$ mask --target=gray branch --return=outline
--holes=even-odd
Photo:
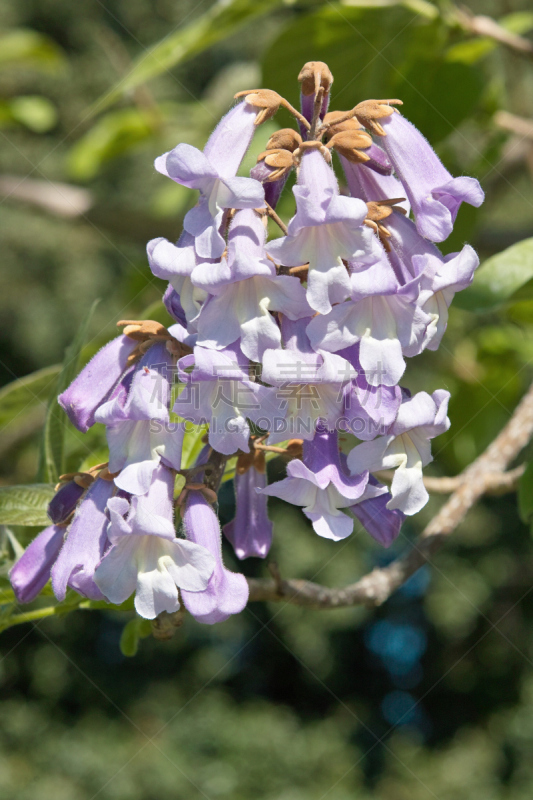
[[[426,564],[463,519],[469,510],[484,494],[495,493],[496,486],[507,491],[512,490],[523,471],[521,467],[506,473],[507,467],[527,444],[533,435],[533,384],[517,407],[508,423],[488,447],[458,478],[432,480],[453,481],[453,493],[426,527],[415,544],[405,555],[400,557],[384,568],[377,568],[354,583],[343,588],[328,588],[309,581],[293,579],[285,580],[273,569],[273,579],[248,579],[250,591],[250,602],[259,601],[282,602],[322,609],[346,607],[361,604],[372,606],[380,606],[421,567]]]

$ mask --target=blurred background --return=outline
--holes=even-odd
[[[409,363],[404,383],[413,390],[450,389],[452,430],[434,442],[435,460],[427,474],[454,475],[471,462],[503,426],[533,376],[533,11],[528,0],[480,0],[459,8],[448,2],[227,0],[4,0],[0,5],[0,380],[0,485],[35,482],[41,429],[63,355],[94,299],[101,298],[91,322],[85,360],[114,335],[119,318],[165,317],[159,302],[164,285],[148,271],[144,244],[156,235],[176,239],[194,194],[156,174],[152,159],[184,140],[201,148],[237,90],[265,86],[298,103],[297,75],[305,60],[326,60],[334,74],[331,109],[348,109],[364,98],[400,97],[406,114],[431,141],[452,173],[476,175],[488,196],[481,210],[463,206],[445,254],[472,242],[485,263],[474,287],[456,298],[442,347]],[[250,605],[241,615],[211,629],[189,618],[169,643],[144,638],[135,657],[125,657],[119,645],[128,614],[82,611],[5,631],[0,638],[0,796],[20,800],[164,800],[178,798],[250,800],[530,800],[533,789],[533,558],[529,526],[519,516],[515,494],[480,502],[436,557],[379,610],[311,611],[285,605]],[[341,586],[404,551],[443,500],[434,497],[427,508],[407,524],[392,549],[384,552],[360,529],[343,544],[319,539],[298,509],[274,500],[275,542],[272,555],[283,574]],[[74,468],[101,460],[102,434],[96,427],[84,437],[70,428],[66,440],[67,465]],[[291,123],[282,114],[260,129],[242,171],[249,170],[273,129]],[[254,559],[241,565],[247,575],[266,575],[265,565]],[[232,487],[228,482],[222,492],[222,514],[231,515]],[[279,210],[286,220],[292,213],[292,195],[286,191]],[[24,543],[39,529],[18,530]],[[482,14],[498,22],[496,28],[474,16]]]

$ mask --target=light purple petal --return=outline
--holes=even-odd
[[[222,561],[221,534],[218,520],[212,508],[199,492],[188,492],[183,520],[187,539],[203,546],[214,556],[216,564],[214,572],[205,591],[192,593],[182,590],[182,599],[188,611],[200,622],[206,624],[213,624],[227,619],[229,615],[241,612],[248,601],[248,585],[243,575],[233,573],[225,568]]]
[[[165,164],[168,175],[178,183],[192,189],[197,189],[207,194],[214,181],[218,176],[216,169],[202,152],[193,146],[181,143],[167,154]]]
[[[68,583],[79,592],[91,599],[102,599],[102,595],[94,582],[94,572],[108,545],[107,533],[108,519],[106,512],[106,505],[114,490],[113,482],[98,478],[89,488],[75,515],[62,549],[52,570],[52,587],[58,600],[64,600]]]
[[[267,513],[267,496],[256,491],[267,487],[267,479],[266,472],[260,472],[252,466],[243,474],[236,473],[234,481],[236,505],[236,511],[235,518],[224,526],[223,531],[226,537],[231,543],[237,556],[241,560],[250,557],[265,558],[270,550],[272,539],[273,527]]]
[[[255,120],[257,116],[257,110],[243,101],[234,106],[221,120],[211,135],[204,149],[204,153],[211,163],[217,166],[218,174],[224,179],[235,175],[249,146],[255,130]]]
[[[410,122],[397,112],[381,120],[387,135],[381,138],[380,143],[387,153],[394,166],[396,173],[401,180],[415,215],[417,229],[421,235],[435,242],[444,241],[450,234],[460,205],[464,201],[478,208],[484,200],[484,194],[479,184],[475,179],[467,177],[453,178],[442,164],[425,138]]]
[[[10,570],[9,578],[18,603],[28,603],[34,600],[49,580],[52,567],[62,547],[66,528],[62,526],[52,525],[42,531],[28,546],[23,554]]]
[[[58,397],[58,401],[64,409],[72,423],[82,432],[86,432],[95,423],[95,413],[98,408],[106,399],[126,368],[129,355],[133,352],[138,343],[124,334],[114,339],[102,348],[89,362],[65,391]]]

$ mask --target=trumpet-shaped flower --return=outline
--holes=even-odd
[[[18,603],[28,603],[35,599],[39,593],[44,587],[50,578],[51,570],[63,545],[66,527],[54,524],[43,530],[28,546],[22,555],[13,566],[8,574]]]
[[[334,307],[329,314],[312,318],[307,330],[313,348],[336,352],[359,342],[360,348],[359,359],[369,384],[376,386],[380,384],[392,386],[398,383],[405,370],[404,356],[413,356],[421,351],[426,330],[431,318],[417,306],[420,277],[403,286],[399,282],[382,247],[381,260],[373,266],[352,272],[351,279],[352,299]]]
[[[267,557],[272,541],[273,527],[267,512],[267,497],[259,491],[267,486],[266,466],[263,452],[255,451],[251,458],[251,462],[243,469],[239,468],[243,458],[238,459],[234,482],[236,505],[235,518],[224,526],[223,531],[226,537],[231,543],[238,558],[243,559],[253,556],[263,558]]]
[[[201,623],[212,624],[226,620],[231,615],[242,611],[248,600],[249,591],[247,581],[242,574],[232,572],[224,567],[222,558],[221,531],[217,516],[201,492],[189,491],[186,498],[183,519],[184,528],[188,540],[195,543],[210,552],[214,560],[214,570],[205,591],[193,593],[189,591],[182,591],[182,599],[187,610]]]
[[[346,538],[353,531],[354,519],[342,512],[363,496],[368,482],[368,470],[351,478],[343,471],[340,460],[337,438],[337,434],[318,429],[312,442],[304,441],[303,461],[296,459],[290,461],[287,467],[288,477],[276,482],[261,490],[262,494],[278,497],[292,504],[302,506],[304,513],[311,522],[316,533],[321,536],[336,541]]]
[[[81,431],[85,433],[94,424],[96,411],[106,400],[126,369],[128,358],[138,343],[124,334],[115,338],[101,349],[84,368],[64,392],[58,397],[58,401],[67,414],[71,422]]]
[[[225,209],[234,208],[255,208],[264,205],[264,191],[260,183],[250,178],[235,177],[238,168],[252,138],[257,111],[243,101],[233,108],[221,121],[211,136],[203,152],[188,144],[180,144],[171,151],[156,159],[155,166],[158,171],[184,186],[200,191],[200,199],[197,205],[186,214],[184,221],[184,229],[195,238],[195,249],[200,258],[219,258],[224,251],[225,243],[219,230]]]
[[[353,475],[365,470],[374,471],[384,469],[397,468],[391,486],[392,497],[387,504],[388,509],[399,509],[407,515],[415,514],[427,503],[428,495],[423,483],[422,468],[432,461],[430,439],[448,430],[450,423],[446,413],[450,394],[444,390],[437,390],[432,395],[422,392],[407,400],[401,406],[396,420],[388,434],[358,445],[348,454],[347,463]]]
[[[167,465],[179,470],[181,466],[181,451],[183,436],[183,427],[169,421],[169,411],[170,389],[168,377],[172,369],[172,361],[163,343],[152,346],[140,362],[133,376],[129,392],[119,394],[99,408],[96,419],[105,425],[110,452],[109,469],[112,473],[120,472],[115,478],[116,487],[132,494],[145,494],[150,486],[154,470],[162,458]]]
[[[71,586],[83,595],[92,599],[102,599],[102,596],[94,581],[94,572],[109,545],[107,534],[108,517],[106,513],[107,503],[111,498],[115,488],[112,481],[97,478],[91,485],[78,507],[62,548],[51,572],[53,590],[58,600],[65,600],[67,586]]]
[[[334,173],[317,149],[304,153],[299,172],[299,183],[293,190],[297,204],[297,213],[289,223],[287,236],[269,243],[265,249],[279,264],[296,266],[309,263],[307,299],[311,308],[325,315],[331,310],[332,304],[343,301],[350,293],[349,272],[341,259],[356,259],[362,263],[372,263],[379,257],[375,247],[376,240],[371,230],[362,224],[367,214],[367,207],[361,200],[340,196]]]
[[[305,299],[305,291],[297,277],[277,276],[273,263],[266,258],[264,246],[266,232],[261,217],[252,210],[244,210],[236,214],[229,236],[227,261],[223,259],[218,268],[207,264],[197,266],[192,276],[193,283],[211,293],[211,297],[204,305],[197,319],[197,328],[202,346],[220,349],[239,341],[242,352],[253,361],[261,361],[265,349],[281,347],[281,335],[278,323],[270,312],[279,311],[293,320],[311,315],[312,311]]]
[[[394,113],[380,121],[386,134],[380,142],[394,166],[397,176],[401,180],[415,216],[417,230],[423,236],[435,242],[442,242],[450,235],[461,203],[465,202],[476,207],[480,206],[484,199],[484,193],[476,179],[464,176],[453,178],[443,165],[423,135],[404,117],[398,113]]]
[[[230,455],[240,450],[248,453],[250,432],[248,418],[262,427],[268,427],[275,409],[272,405],[272,390],[251,380],[248,371],[249,361],[233,347],[228,347],[223,352],[196,346],[193,355],[183,357],[178,363],[180,380],[187,385],[177,398],[173,410],[185,420],[198,424],[210,423],[209,442],[212,447],[223,454]],[[193,366],[191,373],[185,371]]]
[[[215,559],[205,548],[193,542],[176,538],[173,520],[173,498],[174,476],[165,467],[159,466],[155,472],[148,493],[140,497],[133,497],[129,503],[125,498],[115,497],[107,502],[111,519],[108,528],[108,536],[112,546],[101,561],[95,572],[95,580],[103,595],[112,603],[121,604],[135,592],[135,609],[140,616],[151,620],[164,611],[171,613],[180,608],[178,588],[194,593],[206,590],[215,566]]]

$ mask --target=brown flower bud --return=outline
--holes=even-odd
[[[361,125],[357,120],[352,117],[348,119],[344,119],[346,112],[338,111],[333,111],[326,114],[323,121],[325,125],[329,126],[326,131],[325,135],[326,141],[329,141],[335,134],[347,131],[357,131],[362,129]],[[341,122],[337,124],[336,120],[341,118]]]
[[[279,179],[289,172],[294,163],[294,158],[293,153],[282,149],[275,150],[268,150],[262,153],[258,157],[258,161],[264,160],[265,164],[274,169],[267,179],[268,182],[274,181]]]
[[[288,443],[286,449],[288,454],[293,458],[297,459],[301,459],[303,455],[303,439],[291,439]]]
[[[319,150],[322,155],[328,164],[331,163],[331,154],[327,147],[323,145],[320,141],[314,140],[310,140],[302,143],[298,149],[294,154],[295,158],[298,164],[303,155],[306,151],[315,150]]]
[[[403,104],[401,100],[395,99],[387,100],[367,100],[360,103],[354,109],[354,115],[361,124],[375,135],[384,136],[386,132],[377,120],[390,116],[393,112],[400,113],[393,106]]]
[[[393,212],[395,210],[405,214],[405,210],[401,207],[395,208],[398,203],[403,202],[406,198],[395,198],[391,199],[386,199],[378,201],[372,201],[367,203],[368,212],[367,214],[367,218],[375,222],[379,222],[389,217]]]
[[[261,89],[257,90],[247,90],[239,92],[234,96],[236,98],[245,97],[245,102],[255,108],[260,109],[255,121],[256,126],[261,124],[274,116],[284,102],[283,98],[279,94],[272,90],[266,89]]]
[[[386,199],[379,201],[373,201],[366,203],[368,211],[365,219],[364,224],[372,229],[379,237],[386,251],[389,252],[391,247],[387,240],[390,238],[391,234],[387,227],[383,224],[383,220],[387,219],[395,210],[403,214],[406,214],[405,208],[395,206],[406,198],[394,198],[392,199]]]
[[[370,160],[368,155],[361,150],[371,147],[372,139],[368,133],[358,130],[348,130],[337,133],[330,139],[327,145],[328,149],[334,147],[340,155],[344,156],[348,160],[353,163],[364,163]]]
[[[320,87],[324,88],[324,92],[328,92],[333,82],[333,76],[327,64],[320,61],[312,61],[306,63],[302,68],[299,74],[298,79],[301,84],[301,93],[306,96],[312,95],[317,93]]]
[[[122,320],[117,323],[117,327],[124,327],[123,333],[134,340],[143,341],[149,338],[156,337],[159,339],[170,339],[172,338],[167,329],[159,322],[152,320]]]
[[[294,130],[290,128],[286,128],[276,131],[270,138],[266,146],[266,150],[276,150],[281,149],[293,152],[301,145],[302,141],[301,136]]]

